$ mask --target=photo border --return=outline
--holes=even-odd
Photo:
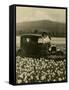
[[[14,60],[15,67],[14,70],[15,68],[14,72],[15,72],[14,78],[15,76],[15,80],[13,81],[15,81],[15,85],[29,85],[42,84],[48,84],[59,83],[63,83],[68,82],[68,75],[67,74],[68,74],[67,70],[68,72],[68,68],[67,64],[68,66],[67,61],[67,55],[68,57],[67,52],[67,35],[68,37],[67,32],[67,16],[68,12],[67,7],[62,7],[52,6],[48,6],[34,5],[25,5],[17,4],[13,4],[14,7],[15,5],[15,11],[14,9],[15,13],[14,20],[15,18],[14,22],[15,20],[15,26],[14,24],[15,28],[14,26],[15,30],[14,33],[15,31],[15,38],[14,36],[15,41],[14,39],[15,43],[14,41],[15,47],[15,51],[14,49],[15,53],[15,56],[14,54],[15,58],[15,62]],[[37,83],[39,82],[35,83],[34,82],[32,83],[23,83],[17,84],[16,81],[16,7],[26,7],[39,8],[46,8],[59,9],[65,9],[66,11],[66,18],[65,16],[66,19],[66,80],[62,81],[58,81],[52,82],[54,81],[46,82],[41,82]]]

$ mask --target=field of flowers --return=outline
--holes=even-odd
[[[66,60],[48,60],[44,58],[36,58],[38,59],[34,58],[24,57],[23,58],[19,56],[17,56],[16,59],[16,82],[17,84],[26,83],[34,83],[38,82],[36,83],[45,82],[49,82],[64,81],[66,78]]]

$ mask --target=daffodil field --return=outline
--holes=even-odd
[[[23,57],[17,56],[16,59],[16,82],[17,84],[26,83],[34,83],[49,82],[55,82],[60,81],[58,82],[66,80],[66,59],[62,60],[48,60],[44,58],[35,58]]]

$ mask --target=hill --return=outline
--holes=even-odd
[[[16,26],[16,35],[19,35],[23,33],[32,33],[36,32],[37,33],[48,32],[52,35],[50,36],[62,37],[66,36],[66,24],[64,23],[55,22],[47,20],[42,20],[38,21],[33,21],[27,22],[17,23]]]

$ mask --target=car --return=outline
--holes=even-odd
[[[21,35],[20,45],[20,49],[17,51],[17,55],[26,56],[30,56],[34,57],[37,56],[35,57],[43,56],[47,56],[49,47],[50,45],[50,43],[44,45],[42,42],[42,35],[40,34],[25,34]]]
[[[64,53],[61,50],[60,51],[57,51],[56,46],[53,46],[51,45],[51,43],[45,43],[46,44],[42,43],[42,35],[41,34],[23,34],[21,35],[21,39],[20,39],[20,49],[16,53],[17,56],[21,56],[21,57],[33,57],[33,58],[40,58],[41,57],[47,58],[50,59],[54,57],[57,58],[59,57],[59,58],[64,58]],[[49,48],[51,48],[51,50],[49,51]],[[52,47],[51,46],[52,46]]]

